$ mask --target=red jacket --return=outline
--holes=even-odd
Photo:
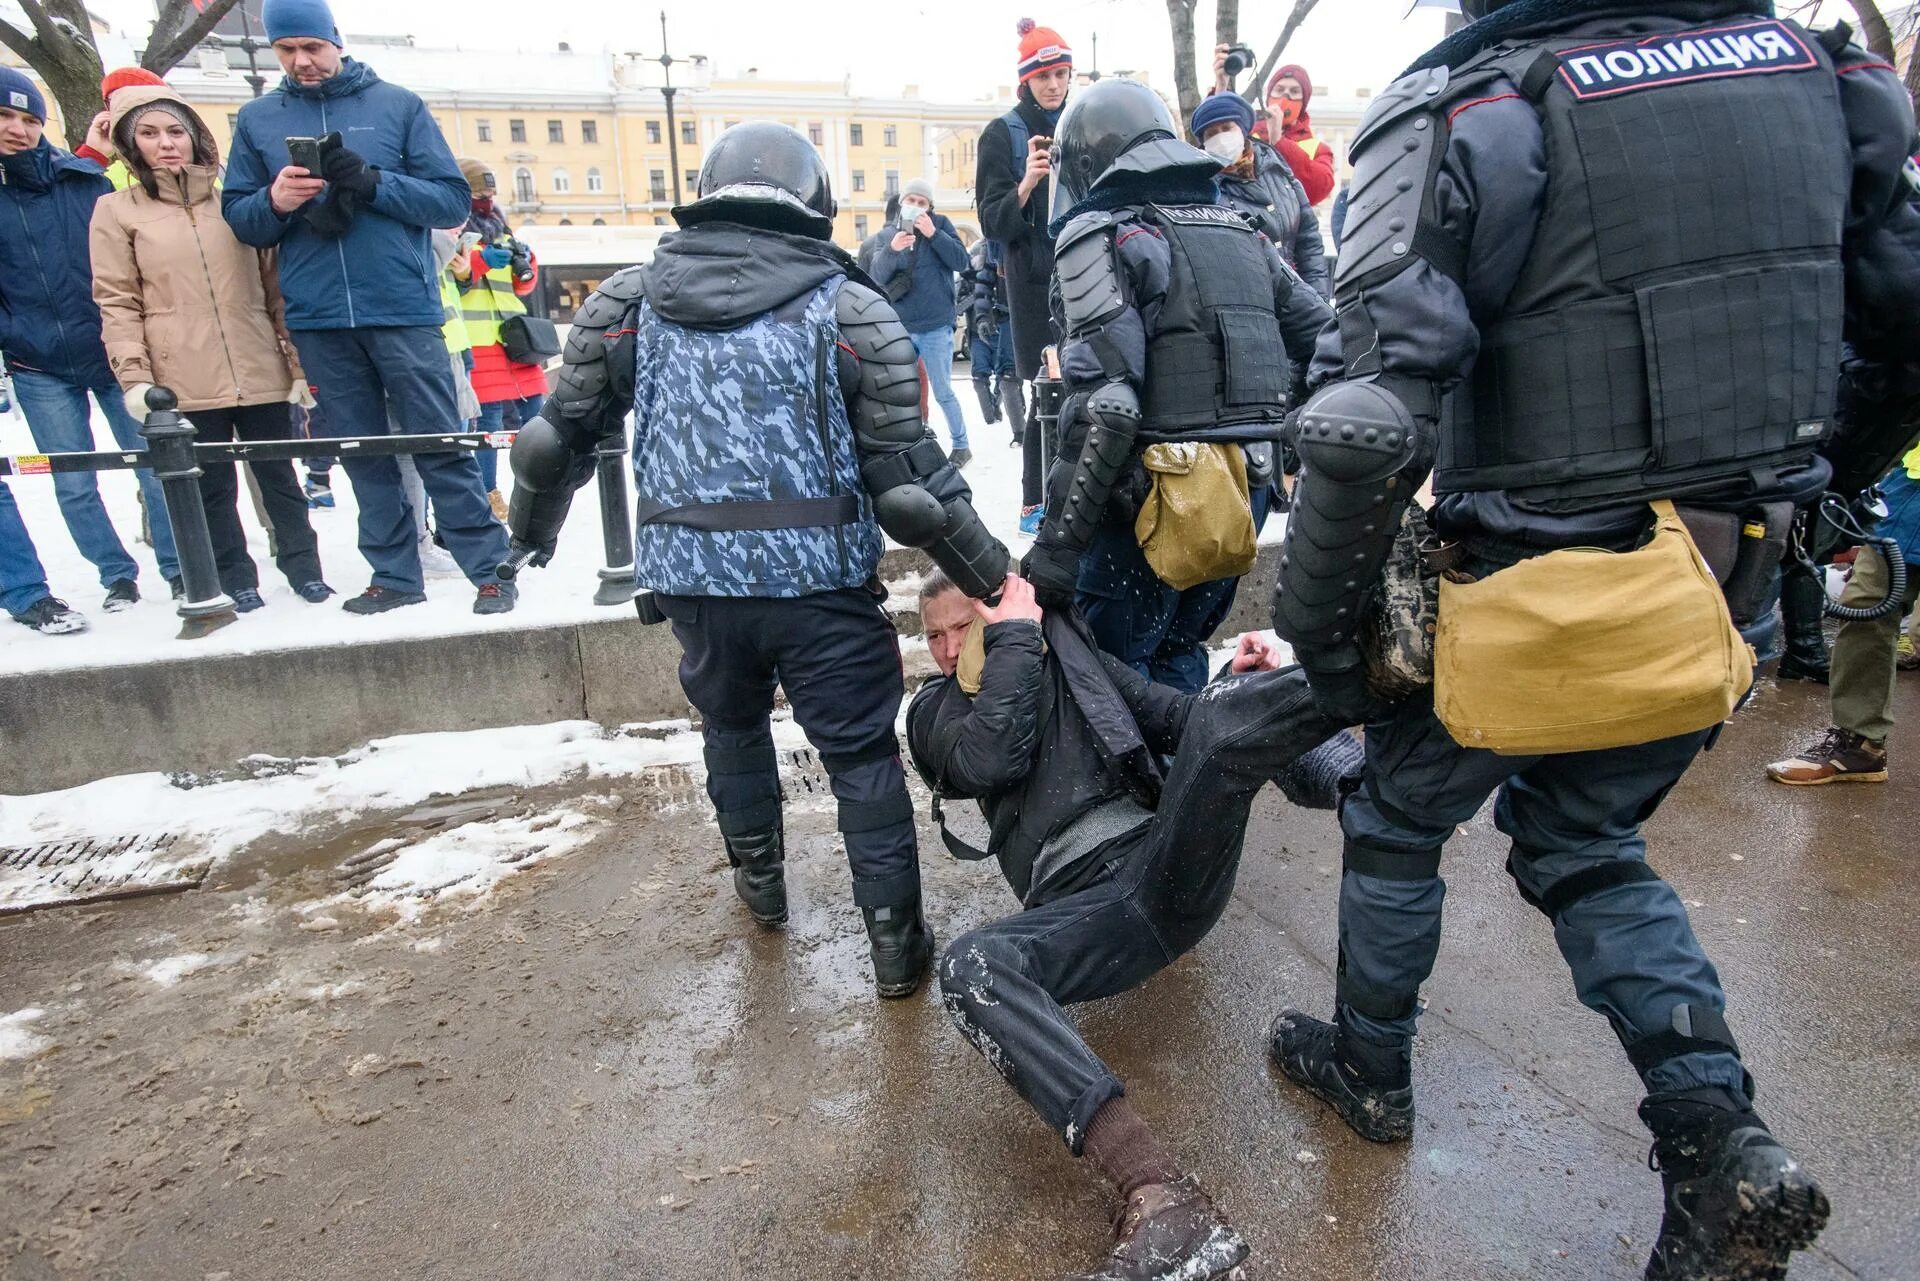
[[[482,405],[546,395],[548,388],[545,374],[540,366],[509,361],[501,344],[492,343],[484,345],[476,344],[470,349],[474,361],[471,382],[477,399]],[[479,250],[470,251],[469,261],[470,279],[476,282],[489,282],[489,270]],[[531,273],[523,280],[514,280],[511,286],[515,295],[521,297],[532,293],[537,283],[537,274]],[[488,286],[478,283],[463,294],[463,300],[474,299],[473,305],[486,309],[483,302]]]
[[[1278,118],[1270,116],[1255,127],[1255,135],[1269,142],[1285,158],[1306,191],[1310,203],[1318,205],[1331,195],[1335,187],[1336,158],[1333,147],[1314,136],[1308,107],[1312,96],[1312,81],[1306,70],[1295,63],[1278,68],[1267,87],[1267,98],[1271,97],[1274,82],[1290,76],[1303,86],[1302,110],[1293,125],[1286,128],[1278,140],[1272,136]]]

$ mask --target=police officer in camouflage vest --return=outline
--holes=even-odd
[[[1264,518],[1275,440],[1329,310],[1265,237],[1217,194],[1218,160],[1180,140],[1166,103],[1139,81],[1100,81],[1074,97],[1058,124],[1054,161],[1055,309],[1062,334],[1061,362],[1067,395],[1060,415],[1058,461],[1048,481],[1048,516],[1022,571],[1052,608],[1077,601],[1097,644],[1151,679],[1194,693],[1207,681],[1205,644],[1231,608],[1237,579],[1228,576],[1178,590],[1157,578],[1136,539],[1135,522],[1148,484],[1139,451],[1158,442],[1204,442],[1243,448],[1254,521]]]
[[[1496,793],[1495,823],[1514,843],[1508,867],[1524,896],[1547,914],[1582,1003],[1606,1016],[1648,1093],[1640,1108],[1665,1187],[1665,1215],[1647,1278],[1778,1278],[1827,1222],[1827,1197],[1754,1111],[1755,1090],[1725,1016],[1726,996],[1674,890],[1649,867],[1640,828],[1715,731],[1577,753],[1502,756],[1455,743],[1424,693],[1383,708],[1370,697],[1360,637],[1404,506],[1432,469],[1435,529],[1477,581],[1559,548],[1632,551],[1648,539],[1656,499],[1739,513],[1816,498],[1831,474],[1817,451],[1833,427],[1842,344],[1910,379],[1920,305],[1920,221],[1903,167],[1914,146],[1914,115],[1896,73],[1835,32],[1814,35],[1758,0],[1467,0],[1474,22],[1445,40],[1376,100],[1353,144],[1354,177],[1334,296],[1339,325],[1324,335],[1297,430],[1304,472],[1288,530],[1274,615],[1329,712],[1367,723],[1367,777],[1342,810],[1345,846],[1334,1020],[1285,1011],[1272,1027],[1272,1059],[1369,1140],[1406,1142],[1413,1128],[1410,1040],[1441,937],[1443,844]],[[1653,634],[1645,662],[1681,661]]]
[[[916,352],[889,304],[831,239],[835,207],[822,160],[795,130],[767,122],[729,129],[706,156],[694,202],[673,211],[681,230],[662,241],[651,263],[608,279],[578,313],[559,384],[545,414],[520,433],[511,455],[516,478],[509,523],[516,547],[550,557],[573,492],[593,474],[593,450],[634,412],[633,467],[639,497],[635,562],[643,614],[670,620],[683,649],[681,685],[702,717],[709,790],[739,896],[757,921],[771,926],[787,919],[781,796],[770,718],[777,683],[828,771],[881,996],[902,997],[916,991],[934,949],[923,918],[914,822],[893,725],[904,690],[897,639],[877,576],[884,534],[924,550],[974,597],[997,593],[1008,569],[1007,553],[973,513],[968,487],[919,418]]]

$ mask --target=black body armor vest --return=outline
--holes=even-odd
[[[1827,433],[1834,409],[1843,317],[1842,232],[1849,191],[1849,142],[1831,61],[1821,44],[1795,23],[1768,19],[1736,21],[1649,37],[1567,38],[1490,50],[1453,78],[1463,93],[1482,67],[1504,72],[1537,107],[1545,134],[1548,192],[1534,244],[1501,319],[1483,329],[1478,363],[1443,408],[1434,486],[1440,492],[1502,490],[1533,504],[1564,510],[1717,489],[1744,478],[1764,489],[1778,469],[1806,460]]]
[[[1275,315],[1272,278],[1261,239],[1241,214],[1226,205],[1148,206],[1130,212],[1160,231],[1171,249],[1171,278],[1155,331],[1148,337],[1146,384],[1139,437],[1142,441],[1201,440],[1222,442],[1276,439],[1286,411],[1292,373]]]

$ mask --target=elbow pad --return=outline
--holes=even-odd
[[[1124,382],[1111,382],[1088,394],[1082,411],[1090,422],[1062,502],[1048,517],[1045,538],[1054,544],[1082,553],[1090,546],[1112,491],[1132,454],[1142,415],[1136,392]]]
[[[1360,664],[1357,639],[1361,616],[1373,599],[1405,507],[1431,467],[1433,437],[1393,392],[1373,382],[1337,382],[1320,389],[1300,411],[1291,437],[1305,469],[1294,494],[1275,592],[1273,622],[1276,632],[1300,652],[1303,664],[1315,670],[1345,670]]]

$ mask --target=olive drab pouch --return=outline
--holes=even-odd
[[[1709,728],[1725,719],[1750,686],[1755,655],[1734,626],[1718,584],[1671,503],[1653,502],[1657,519],[1651,541],[1629,553],[1577,548],[1536,556],[1467,583],[1441,578],[1435,654],[1435,713],[1459,744],[1507,755],[1562,754],[1643,744]]]
[[[1181,591],[1200,584],[1247,573],[1255,563],[1257,548],[1244,453],[1239,445],[1184,441],[1151,445],[1143,451],[1141,460],[1151,485],[1135,521],[1135,536],[1151,569],[1166,585]]]

